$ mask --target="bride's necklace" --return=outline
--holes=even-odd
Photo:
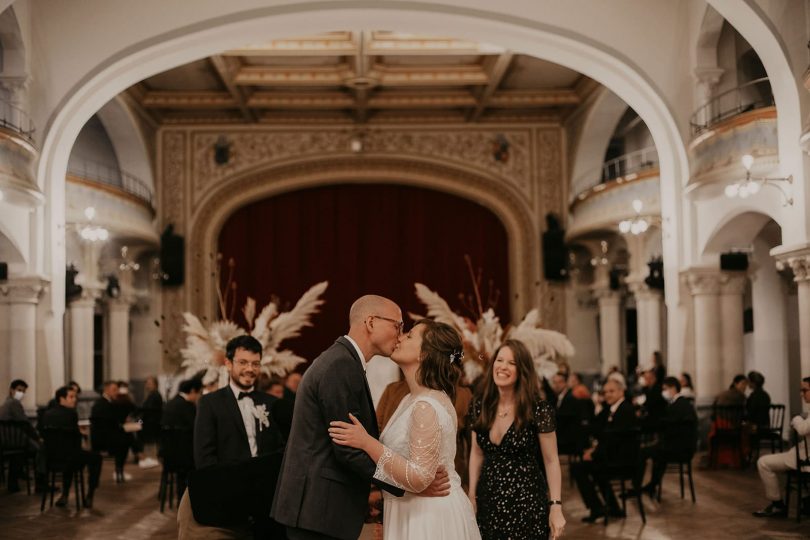
[[[497,417],[501,418],[505,418],[511,411],[512,407],[510,406],[508,407],[503,409],[499,409],[496,414],[497,414]]]

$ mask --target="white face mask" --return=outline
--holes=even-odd
[[[14,394],[13,397],[15,399],[19,401],[22,401],[23,397],[24,399],[25,392],[17,390]]]
[[[126,388],[120,388],[119,390],[119,394],[123,395],[127,395],[128,393],[128,389]]]
[[[748,397],[753,393],[753,389],[749,387],[747,387],[744,392],[745,396]]]
[[[670,391],[664,390],[661,394],[664,399],[669,402],[672,401],[673,397],[674,397]]]

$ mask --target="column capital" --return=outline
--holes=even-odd
[[[722,272],[720,276],[720,293],[726,295],[740,295],[744,294],[748,277],[746,272]]]
[[[31,276],[12,279],[0,285],[0,303],[11,304],[37,304],[43,293],[46,292],[49,282],[41,277]]]
[[[703,67],[697,66],[693,72],[697,82],[713,87],[717,85],[725,71],[723,68],[703,66]]]
[[[95,287],[84,285],[81,294],[68,302],[68,308],[75,307],[89,307],[94,306],[96,302],[102,295],[102,289]]]
[[[770,253],[777,261],[777,268],[781,270],[785,268],[790,268],[794,275],[794,279],[797,283],[810,282],[810,245],[805,245],[786,249],[782,247],[774,248]]]
[[[122,294],[116,298],[107,298],[105,302],[107,306],[110,310],[129,311],[131,307],[135,304],[136,299],[134,295]]]
[[[597,300],[600,305],[604,305],[619,304],[622,299],[622,295],[620,291],[613,290],[608,288],[598,288],[593,290],[593,295]]]
[[[721,287],[721,272],[713,269],[694,269],[682,273],[682,279],[692,296],[707,295],[719,295]]]

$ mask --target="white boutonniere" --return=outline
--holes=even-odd
[[[269,427],[269,414],[264,403],[259,405],[254,405],[253,411],[253,415],[259,422],[259,432],[265,427]]]

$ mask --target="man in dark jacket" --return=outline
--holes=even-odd
[[[158,389],[158,382],[155,376],[150,376],[146,379],[144,387],[145,397],[141,407],[141,416],[143,423],[142,439],[146,442],[154,442],[158,437],[160,430],[162,409],[164,405],[163,399]]]
[[[651,455],[653,459],[653,469],[651,481],[643,489],[652,496],[659,484],[664,473],[668,462],[679,462],[691,459],[696,450],[697,440],[697,415],[692,400],[680,395],[681,387],[679,380],[674,377],[666,377],[663,382],[662,391],[670,400],[662,420],[660,434],[658,442],[652,450]]]
[[[582,520],[591,523],[602,517],[607,513],[612,516],[623,516],[611,486],[605,467],[619,463],[630,453],[630,445],[636,444],[636,440],[632,433],[638,426],[634,408],[624,397],[625,387],[620,381],[610,378],[604,385],[605,406],[599,414],[595,424],[602,427],[596,435],[595,445],[584,451],[582,462],[572,464],[572,472],[583,500],[590,511],[590,515]],[[605,502],[599,498],[596,489],[597,485]]]
[[[579,444],[581,439],[580,434],[582,430],[582,416],[580,403],[572,394],[567,384],[566,378],[561,372],[552,376],[551,385],[556,395],[557,444],[559,454],[577,454],[581,449]]]
[[[162,427],[161,448],[161,455],[164,461],[164,467],[168,463],[177,474],[177,495],[179,499],[186,489],[188,473],[194,469],[194,458],[193,433],[197,409],[197,404],[202,392],[202,383],[200,379],[194,378],[180,382],[178,394],[166,403],[162,410],[161,429]]]
[[[180,539],[206,537],[215,534],[244,536],[252,533],[257,537],[269,536],[277,539],[284,530],[268,518],[283,448],[283,439],[270,415],[271,397],[254,389],[261,369],[262,345],[254,338],[244,334],[233,339],[227,344],[225,365],[228,370],[230,380],[227,386],[204,396],[198,401],[194,432],[194,459],[196,470],[189,479],[189,488],[184,495],[178,509],[179,535]]]
[[[748,386],[751,390],[750,394],[747,396],[745,404],[747,420],[756,427],[757,430],[770,428],[770,411],[771,399],[768,393],[764,390],[765,378],[760,372],[754,371],[750,371],[747,376],[748,382]]]
[[[42,420],[42,429],[48,442],[51,432],[59,432],[62,436],[58,439],[70,443],[65,447],[59,449],[59,453],[65,452],[60,457],[64,457],[68,465],[68,471],[64,476],[64,482],[62,488],[62,495],[55,504],[62,507],[66,506],[73,477],[70,471],[81,469],[86,466],[88,470],[88,491],[85,498],[85,507],[91,508],[95,491],[99,484],[102,462],[100,453],[83,450],[81,446],[81,435],[78,425],[78,416],[76,410],[77,396],[76,391],[67,386],[58,389],[54,395],[58,405],[47,410],[44,414]]]
[[[11,382],[7,399],[0,407],[0,421],[13,422],[21,428],[28,437],[28,452],[37,453],[41,446],[41,440],[26,414],[22,402],[28,387],[27,383],[19,378]],[[19,454],[14,454],[9,461],[8,492],[15,492],[19,491],[18,479],[22,476],[25,456]]]

